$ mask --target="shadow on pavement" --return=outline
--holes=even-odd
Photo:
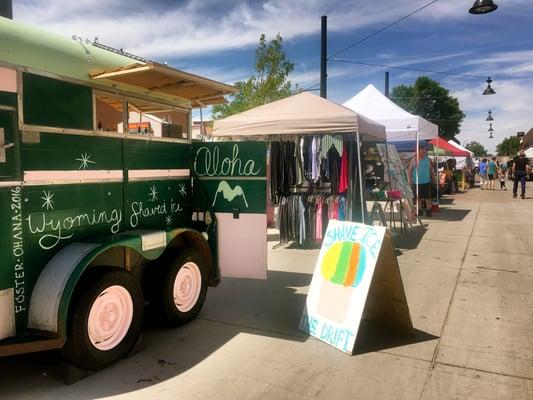
[[[468,209],[452,209],[444,208],[437,212],[433,213],[431,220],[435,220],[450,221],[450,222],[457,221],[461,221],[472,211]]]
[[[309,286],[312,275],[278,271],[269,271],[268,280],[239,279],[225,278],[219,287],[209,289],[206,302],[197,319],[182,327],[171,329],[159,328],[152,318],[146,317],[142,334],[146,348],[140,352],[69,386],[63,384],[59,351],[52,351],[0,358],[0,399],[40,398],[53,399],[92,399],[134,392],[148,386],[157,384],[186,372],[211,356],[241,334],[259,335],[301,342],[308,340],[307,335],[298,330],[298,324],[306,297],[305,292],[297,293],[299,288]],[[148,306],[145,314],[149,314]]]
[[[439,204],[442,205],[452,205],[454,202],[454,198],[442,198],[442,196],[439,200]]]
[[[244,335],[257,335],[299,342],[309,341],[309,336],[297,328],[305,305],[307,288],[311,282],[312,274],[270,270],[268,274],[268,280],[226,278],[220,286],[209,290],[206,302],[198,318],[185,326],[173,329],[164,329],[156,326],[147,318],[143,332],[144,350],[88,377],[68,387],[60,379],[60,360],[58,351],[29,354],[0,359],[0,396],[1,400],[27,398],[56,399],[91,399],[123,394],[140,397],[139,390],[178,377],[199,364],[213,359],[220,360],[228,356],[220,350],[234,340],[233,347],[251,343]],[[363,321],[356,344],[356,355],[434,339],[431,335],[416,330],[416,337],[398,336]],[[7,388],[10,393],[2,393]]]
[[[357,339],[356,339],[354,355],[357,355],[384,350],[401,346],[409,345],[437,339],[438,337],[416,329],[414,336],[409,336],[398,334],[396,334],[369,321],[363,320],[361,323]]]
[[[419,225],[414,227],[406,232],[402,234],[395,235],[393,239],[395,246],[395,252],[397,256],[402,254],[400,249],[406,250],[415,249],[417,248],[427,230],[424,226]]]

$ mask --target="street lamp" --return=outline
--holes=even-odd
[[[491,0],[476,0],[473,5],[470,9],[469,12],[472,14],[480,15],[481,14],[486,14],[494,11],[499,7]]]
[[[491,110],[489,110],[488,113],[488,118],[487,116],[486,121],[494,121],[494,119],[493,119]]]
[[[491,85],[492,81],[491,77],[488,77],[487,81],[486,79],[487,85],[487,87],[483,93],[483,95],[492,95],[496,93],[492,88]]]
[[[492,124],[491,122],[488,130],[489,134],[489,137],[490,139],[493,138],[493,132],[494,130],[492,126]]]

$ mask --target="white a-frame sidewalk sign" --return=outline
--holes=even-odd
[[[358,331],[362,319],[384,327],[391,331],[401,334],[414,334],[399,268],[390,235],[384,227],[375,227],[357,223],[332,220],[329,224],[322,245],[309,290],[304,311],[300,321],[300,329],[321,340],[349,354],[353,354]]]

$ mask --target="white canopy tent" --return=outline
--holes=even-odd
[[[363,114],[386,127],[387,141],[416,141],[416,151],[415,149],[416,162],[418,165],[418,149],[420,140],[425,140],[438,139],[438,126],[430,122],[419,116],[414,115],[408,112],[396,104],[379,91],[375,86],[369,84],[366,88],[344,103],[343,105],[350,109]],[[418,170],[416,170],[416,180],[418,183]],[[418,199],[418,184],[416,190],[416,196]],[[417,213],[418,211],[418,201],[417,203]]]
[[[350,133],[358,132],[364,137],[369,137],[375,140],[386,140],[385,127],[358,113],[338,104],[308,92],[303,92],[298,94],[219,120],[214,120],[213,137],[219,137],[223,136],[238,137],[273,135],[331,134]]]
[[[419,116],[414,115],[408,112],[396,104],[379,91],[377,88],[370,84],[366,88],[350,99],[342,105],[373,120],[385,126],[388,141],[427,140],[436,139],[438,136],[438,126],[430,122]]]

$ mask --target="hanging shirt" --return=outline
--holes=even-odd
[[[298,196],[298,206],[299,228],[299,244],[302,245],[305,241],[306,237],[306,233],[305,212],[305,208],[302,200],[302,196]]]
[[[431,175],[430,170],[431,166],[430,161],[428,156],[426,155],[424,158],[420,159],[417,168],[413,168],[412,177],[412,181],[415,185],[417,182],[417,170],[418,172],[418,184],[424,184],[431,183]]]
[[[345,220],[345,214],[346,200],[344,197],[340,197],[339,201],[338,216],[338,220],[343,221]]]
[[[315,182],[319,181],[320,175],[320,137],[316,136],[312,138],[311,153],[311,179]]]
[[[315,224],[316,226],[315,235],[315,239],[318,240],[322,240],[322,199],[318,198],[315,204],[316,204],[316,220]]]
[[[328,176],[330,180],[331,186],[331,193],[335,195],[339,193],[339,181],[341,169],[341,157],[339,153],[334,144],[330,148],[327,153],[327,158]]]
[[[341,169],[339,183],[339,193],[342,193],[346,191],[348,187],[348,157],[347,144],[345,141],[343,144],[343,152],[341,160]]]

